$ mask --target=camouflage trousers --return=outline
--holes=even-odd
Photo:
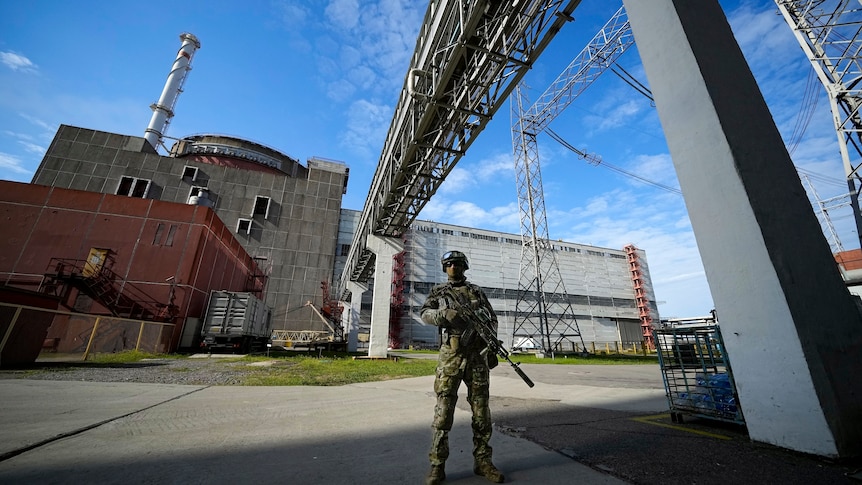
[[[439,465],[444,464],[449,455],[448,434],[452,427],[455,407],[458,399],[458,390],[462,381],[467,385],[467,398],[472,411],[473,449],[473,457],[478,461],[491,459],[492,449],[489,445],[492,432],[492,424],[489,407],[489,370],[485,356],[474,351],[463,349],[457,352],[444,342],[440,350],[434,385],[434,390],[437,398],[434,418],[432,426],[433,430],[432,446],[429,454],[431,465]]]

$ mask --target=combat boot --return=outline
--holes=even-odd
[[[477,475],[485,477],[488,480],[495,483],[504,483],[504,476],[494,465],[488,458],[475,462],[473,471]]]
[[[445,472],[445,468],[443,464],[439,465],[432,465],[430,472],[426,479],[425,484],[428,485],[438,485],[444,481],[446,477]]]

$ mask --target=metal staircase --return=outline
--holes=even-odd
[[[86,260],[52,258],[45,273],[41,288],[42,292],[62,297],[67,307],[72,288],[76,289],[103,306],[115,317],[151,321],[171,321],[178,311],[177,306],[159,302],[132,284],[124,280],[106,266],[102,266],[93,272]]]

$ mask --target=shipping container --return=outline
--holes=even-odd
[[[219,291],[212,291],[208,303],[201,334],[201,348],[208,351],[219,350],[229,350],[235,352],[246,353],[264,349],[270,340],[271,332],[271,310],[259,299],[250,293]]]

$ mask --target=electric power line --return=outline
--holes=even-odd
[[[647,98],[654,104],[654,99],[652,96],[651,90],[628,72],[618,64],[613,65],[610,70],[638,92]],[[619,69],[623,74],[622,74],[616,70]]]
[[[601,166],[644,183],[678,195],[682,195],[681,190],[657,182],[627,171],[623,169],[602,161],[601,157],[581,151],[570,144],[550,128],[544,130],[556,141],[569,150],[577,154],[588,162],[596,166]]]

